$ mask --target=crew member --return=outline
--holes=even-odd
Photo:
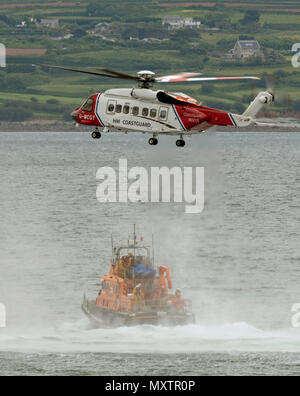
[[[163,285],[160,292],[159,303],[160,307],[166,307],[168,299],[168,291]]]
[[[173,301],[173,303],[177,311],[181,311],[183,310],[185,306],[185,302],[184,301],[181,297],[182,297],[182,293],[180,289],[177,289],[175,293],[175,297]]]
[[[126,256],[123,256],[120,260],[120,268],[121,276],[128,278],[130,277],[130,272],[132,261],[132,253],[130,253]]]
[[[137,284],[133,291],[133,297],[135,306],[135,310],[137,311],[141,310],[144,306],[144,303],[145,299],[144,294],[142,290],[142,284]]]

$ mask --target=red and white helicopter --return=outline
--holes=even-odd
[[[245,127],[256,123],[256,116],[265,104],[270,104],[275,100],[272,92],[260,92],[244,113],[240,115],[199,105],[196,100],[182,93],[175,93],[162,90],[155,90],[151,89],[154,83],[202,82],[207,81],[242,80],[260,80],[256,77],[199,77],[201,73],[183,73],[155,78],[155,73],[148,71],[141,71],[135,76],[104,68],[97,68],[93,70],[79,70],[56,66],[49,66],[57,69],[132,81],[137,82],[138,86],[134,88],[124,88],[110,89],[104,92],[96,93],[88,98],[84,104],[70,114],[76,123],[96,127],[91,136],[95,139],[101,139],[101,130],[105,132],[113,131],[149,133],[153,135],[149,140],[149,145],[158,145],[158,135],[168,135],[181,137],[175,142],[178,147],[185,146],[184,137],[201,133],[214,126],[222,126]]]

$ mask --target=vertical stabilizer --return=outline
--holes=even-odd
[[[255,118],[257,115],[265,105],[274,102],[274,98],[275,99],[273,94],[269,92],[260,92],[244,113],[243,116],[248,117]]]

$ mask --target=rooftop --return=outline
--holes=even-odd
[[[243,49],[246,50],[252,49],[254,50],[258,50],[260,49],[260,45],[257,40],[238,40],[237,44]]]
[[[163,18],[165,20],[173,21],[178,20],[182,20],[182,17],[177,15],[168,15]]]

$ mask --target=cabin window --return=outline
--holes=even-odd
[[[149,113],[149,109],[147,108],[143,108],[142,113],[142,114],[144,117],[148,117]]]
[[[112,104],[109,104],[108,109],[109,112],[114,112],[115,108],[114,104],[110,103]]]
[[[150,116],[152,118],[156,118],[157,114],[157,110],[155,109],[151,109]]]
[[[94,100],[92,97],[90,98],[82,105],[81,109],[84,111],[86,111],[91,112],[93,109]]]
[[[132,112],[132,113],[134,116],[138,116],[139,112],[139,107],[133,107]]]
[[[116,113],[121,113],[122,111],[122,105],[118,104],[116,107]]]
[[[123,113],[125,114],[129,114],[129,105],[125,105],[123,109]]]
[[[160,112],[160,119],[165,120],[167,119],[167,110],[166,109],[162,109]]]

